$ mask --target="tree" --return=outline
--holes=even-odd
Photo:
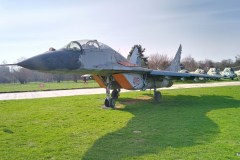
[[[201,61],[197,61],[197,66],[200,68],[205,70],[205,63],[204,62],[200,60]]]
[[[12,66],[11,71],[12,69],[12,74],[18,79],[21,84],[27,83],[29,79],[30,80],[32,76],[32,71],[29,70],[22,67],[16,66]],[[25,57],[21,57],[21,58],[16,61],[19,62],[20,62],[26,59]]]
[[[212,68],[212,66],[216,67],[215,66],[213,61],[208,59],[205,59],[204,64],[205,62],[204,68],[203,69],[207,71],[211,68]]]
[[[76,74],[72,74],[72,77],[73,81],[77,83],[78,77],[78,75]]]
[[[61,82],[59,81],[63,81],[63,75],[61,74],[53,74],[53,79],[59,83]]]
[[[152,54],[149,56],[148,65],[150,69],[159,70],[163,70],[167,69],[170,65],[172,60],[172,58],[169,58],[167,54],[163,54],[155,53],[156,54]]]
[[[7,62],[8,61],[4,60],[3,59],[2,64],[7,64]]]
[[[192,71],[190,72],[194,71],[198,68],[197,63],[193,57],[190,56],[192,55],[189,55],[185,57],[181,60],[182,63],[188,71]]]
[[[31,71],[27,69],[23,68],[19,68],[17,69],[13,69],[13,70],[12,74],[18,79],[21,84],[27,83],[28,81],[29,78],[30,80]]]
[[[219,68],[220,70],[224,70],[225,67],[232,67],[233,63],[233,60],[231,59],[226,59],[222,60],[219,64]]]
[[[0,83],[10,83],[13,78],[10,72],[9,67],[3,66],[2,66],[0,68]],[[4,60],[3,62],[2,60],[2,64],[6,64],[8,63]]]

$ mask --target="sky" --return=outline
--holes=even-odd
[[[5,0],[0,0],[0,64],[4,60],[12,64],[22,57],[28,58],[47,51],[51,47],[58,49],[62,47],[71,41],[85,39],[95,39],[108,45],[126,57],[134,44],[139,44],[146,48],[145,55],[148,56],[153,53],[168,54],[171,58],[175,55],[180,44],[182,44],[182,57],[190,55],[196,60],[202,60],[209,59],[216,62],[225,59],[231,59],[235,60],[235,56],[240,54],[240,0],[201,0],[197,1],[189,0],[116,0],[112,1],[108,0],[59,0],[55,1],[45,0],[37,1],[23,0],[19,1]]]

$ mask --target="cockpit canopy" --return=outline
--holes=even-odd
[[[219,70],[216,68],[210,68],[209,70],[210,72],[214,72],[219,73]]]
[[[224,72],[233,72],[235,71],[231,68],[226,67],[224,70]]]
[[[73,41],[63,47],[62,49],[69,49],[78,50],[80,51],[82,49],[105,49],[114,50],[105,44],[100,42],[99,42],[96,40],[76,40],[78,41]]]

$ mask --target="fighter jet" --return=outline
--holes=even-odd
[[[84,79],[85,83],[87,80],[93,80],[95,79],[91,76],[93,75],[87,74],[80,76]]]
[[[240,76],[240,70],[239,70],[235,72],[239,78]]]
[[[235,73],[239,79],[240,75],[240,70],[238,70],[236,69],[239,69],[240,67],[240,66],[235,66],[237,67],[233,67],[231,68],[235,68],[233,69],[238,71],[235,71]]]
[[[233,80],[236,76],[237,78],[237,76],[234,72],[233,68],[227,67],[222,71],[222,74],[221,72],[222,77],[226,77]]]
[[[207,74],[207,72],[199,67],[195,72],[192,73],[201,74]]]
[[[132,90],[143,90],[154,88],[154,99],[157,101],[161,101],[161,93],[156,91],[156,88],[167,87],[171,87],[176,79],[184,81],[189,80],[199,81],[199,77],[212,78],[216,78],[216,76],[204,75],[198,74],[180,73],[178,72],[182,49],[181,44],[169,68],[164,71],[155,70],[143,68],[141,66],[141,61],[138,53],[138,49],[136,46],[129,61],[116,51],[107,45],[96,40],[79,40],[77,41],[72,41],[63,47],[59,49],[50,48],[49,51],[35,56],[18,63],[16,65],[32,70],[49,73],[66,74],[91,74],[101,87],[105,87],[107,96],[104,102],[105,106],[115,108],[115,103],[118,98],[121,88]],[[113,90],[110,97],[111,88]]]
[[[214,66],[212,66],[207,73],[207,74],[212,76],[221,77],[221,75],[218,69],[213,67]],[[216,80],[218,80],[217,78]]]
[[[191,72],[189,73],[198,74],[206,74],[208,73],[204,70],[200,68],[202,67],[199,67],[195,72]],[[200,80],[205,81],[208,79],[206,78],[201,77],[200,79],[199,77]]]

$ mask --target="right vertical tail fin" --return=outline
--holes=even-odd
[[[182,50],[182,48],[181,43],[179,47],[179,48],[170,66],[171,67],[169,67],[164,71],[178,72],[179,70],[181,56]]]
[[[135,46],[131,56],[129,60],[130,63],[137,64],[138,50],[139,49]]]
[[[129,60],[129,62],[135,64],[139,65],[140,68],[141,66],[141,59],[139,53],[138,48],[139,47],[135,46],[131,56]]]

